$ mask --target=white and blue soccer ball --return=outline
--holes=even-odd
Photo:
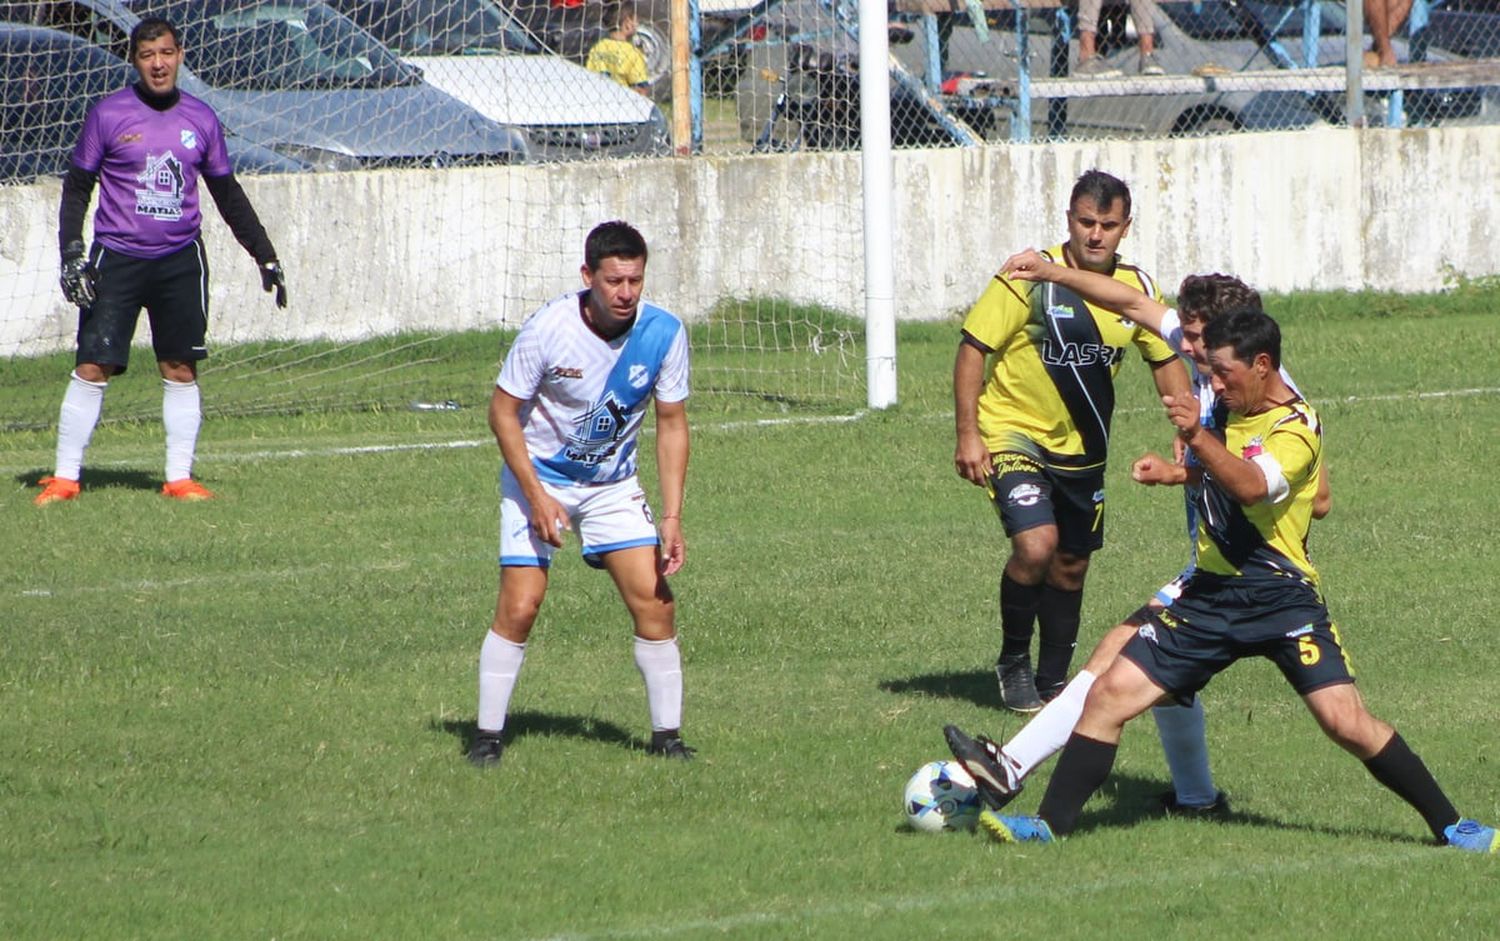
[[[905,809],[910,825],[917,830],[933,832],[945,830],[970,830],[975,827],[982,808],[981,800],[972,778],[962,766],[955,761],[941,760],[927,763],[917,770],[907,782],[904,795]]]

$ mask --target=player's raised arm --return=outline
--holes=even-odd
[[[1028,249],[1009,257],[1001,268],[1001,274],[1016,280],[1056,283],[1073,291],[1090,304],[1116,312],[1161,336],[1163,315],[1170,309],[1146,294],[1108,275],[1054,263],[1034,249]]]

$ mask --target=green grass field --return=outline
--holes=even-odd
[[[800,410],[777,398],[703,394],[690,407],[696,423],[686,516],[689,564],[675,580],[686,664],[688,741],[701,751],[693,764],[654,761],[641,751],[649,725],[625,616],[608,581],[568,551],[560,560],[515,698],[504,765],[480,774],[460,757],[474,720],[475,658],[494,606],[498,459],[482,415],[496,356],[487,338],[460,411],[335,410],[209,418],[197,472],[222,499],[195,506],[160,499],[160,427],[127,421],[99,429],[78,503],[33,509],[34,481],[52,465],[48,430],[0,433],[0,532],[0,939],[524,939],[1046,937],[1493,937],[1500,928],[1500,861],[1431,847],[1420,818],[1323,737],[1269,663],[1241,663],[1206,691],[1216,773],[1237,811],[1231,823],[1156,819],[1149,809],[1167,774],[1150,724],[1128,730],[1113,779],[1087,809],[1083,830],[1057,847],[1003,848],[970,833],[914,834],[903,827],[901,785],[918,764],[944,756],[944,722],[1003,736],[1018,722],[997,710],[991,665],[998,642],[995,588],[1006,544],[979,491],[953,476],[949,381],[955,324],[902,326],[900,407],[842,422],[864,399]],[[1306,295],[1274,301],[1287,331],[1287,365],[1324,415],[1336,506],[1312,544],[1368,702],[1422,754],[1464,814],[1500,822],[1500,747],[1495,720],[1500,523],[1492,474],[1500,462],[1500,292],[1473,285],[1436,298]],[[1171,438],[1139,362],[1126,362],[1119,384],[1106,549],[1096,557],[1084,605],[1085,645],[1179,569],[1185,554],[1179,494],[1130,484],[1128,459]],[[1031,812],[1049,773],[1045,767],[1014,807]],[[776,425],[744,422],[762,411],[793,419]]]

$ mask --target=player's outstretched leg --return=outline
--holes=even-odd
[[[1054,834],[1045,820],[1036,816],[1013,816],[1001,815],[988,809],[980,813],[979,826],[996,842],[1011,843],[1034,842],[1043,843],[1051,843],[1055,841]]]
[[[1494,827],[1487,826],[1469,818],[1463,818],[1443,831],[1448,846],[1472,852],[1496,854],[1500,852],[1500,835]]]
[[[1000,747],[990,739],[983,737],[976,739],[967,735],[952,724],[944,726],[944,735],[951,752],[974,780],[982,798],[992,810],[1002,809],[1021,792],[1023,785],[1009,770]]]

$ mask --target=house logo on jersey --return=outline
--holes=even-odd
[[[182,197],[185,181],[183,164],[170,150],[158,156],[147,155],[145,169],[135,177],[142,187],[136,190],[136,214],[164,221],[175,221],[182,217]]]
[[[628,374],[628,382],[633,388],[640,389],[646,386],[650,380],[650,373],[644,365],[638,363],[630,366]]]
[[[569,461],[593,468],[613,455],[628,424],[630,410],[613,393],[607,391],[604,398],[580,419],[565,445],[563,453]]]
[[[194,150],[197,146],[197,138],[195,132],[190,129],[182,129],[180,133],[180,140],[184,147],[189,150]]]

